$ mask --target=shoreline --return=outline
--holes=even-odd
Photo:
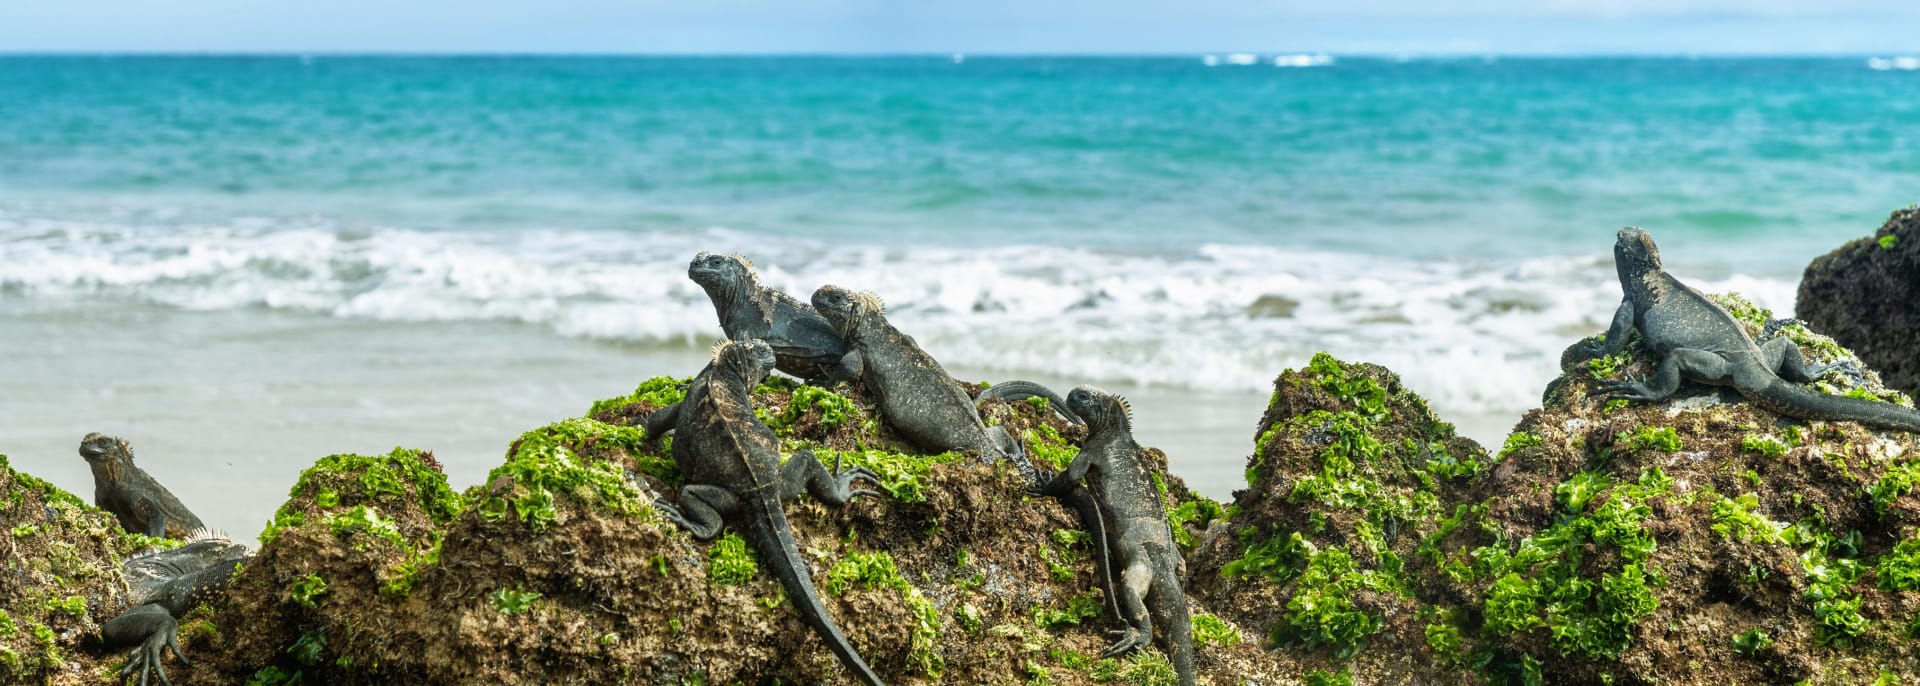
[[[209,526],[251,543],[285,498],[284,489],[319,458],[338,453],[379,454],[398,446],[434,451],[457,491],[481,483],[519,433],[582,412],[595,400],[629,393],[639,382],[657,375],[691,375],[705,363],[705,350],[628,346],[555,336],[536,327],[496,322],[393,322],[341,319],[264,310],[192,311],[146,306],[104,305],[75,311],[0,313],[11,333],[0,341],[0,354],[14,361],[13,390],[0,401],[0,448],[20,467],[74,493],[91,494],[93,477],[75,451],[80,437],[95,430],[128,439],[141,466],[193,506]],[[1265,393],[1217,392],[1116,383],[1094,383],[1132,402],[1139,441],[1168,452],[1172,470],[1207,497],[1228,501],[1240,487],[1256,424],[1269,400]],[[1461,433],[1494,447],[1517,418],[1441,410],[1441,415],[1460,418]],[[953,366],[956,379],[1006,381],[1020,376]],[[1047,375],[1024,376],[1064,394],[1080,381]]]

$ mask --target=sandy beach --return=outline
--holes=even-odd
[[[92,478],[76,452],[80,436],[96,430],[130,439],[140,463],[195,509],[209,525],[250,541],[273,515],[301,470],[325,455],[346,452],[374,454],[399,446],[433,450],[456,489],[480,483],[520,433],[581,412],[595,400],[620,395],[652,375],[691,375],[705,362],[704,346],[642,347],[556,337],[532,327],[492,322],[420,323],[365,322],[282,313],[241,311],[195,312],[166,308],[102,305],[79,310],[39,311],[14,307],[3,314],[10,324],[0,343],[0,359],[9,360],[9,392],[0,396],[0,417],[14,464],[81,495],[92,493]],[[1098,383],[1131,399],[1139,440],[1167,451],[1174,471],[1202,494],[1224,500],[1244,485],[1243,470],[1267,395]],[[1468,416],[1457,421],[1466,435],[1495,446],[1515,418]],[[1079,381],[1045,375],[1028,377],[1064,393]],[[955,367],[957,378],[993,381],[994,373]]]

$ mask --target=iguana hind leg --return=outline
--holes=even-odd
[[[724,515],[734,511],[739,507],[739,499],[721,487],[704,484],[689,484],[680,489],[680,501],[677,506],[663,499],[655,501],[654,506],[663,516],[685,528],[698,540],[709,540],[718,535],[724,524]]]
[[[177,635],[177,622],[160,604],[150,603],[132,609],[108,621],[102,628],[102,637],[107,643],[121,645],[138,642],[139,646],[131,654],[117,676],[125,681],[139,674],[137,683],[143,686],[149,682],[150,675],[157,673],[159,683],[171,686],[163,662],[165,652],[171,651],[183,665],[190,664],[179,645]]]
[[[1645,380],[1634,378],[1600,384],[1599,389],[1610,399],[1623,399],[1653,402],[1663,400],[1677,391],[1684,377],[1708,383],[1725,383],[1731,379],[1733,367],[1727,360],[1718,354],[1702,350],[1681,348],[1673,350],[1661,361],[1650,383]]]
[[[880,481],[873,472],[864,468],[841,469],[838,455],[831,471],[809,450],[801,450],[793,454],[782,468],[781,500],[789,500],[804,492],[825,504],[839,506],[858,496],[878,496],[883,494],[878,491],[866,489],[852,489],[852,482],[857,479],[865,479],[876,484]]]
[[[1827,372],[1842,366],[1839,362],[1824,365],[1814,366],[1807,363],[1798,345],[1788,338],[1781,336],[1769,340],[1760,346],[1763,366],[1776,372],[1782,379],[1798,383],[1806,383],[1814,381]]]
[[[1145,603],[1145,598],[1152,588],[1153,572],[1145,556],[1137,553],[1128,557],[1125,568],[1115,589],[1122,614],[1121,619],[1127,628],[1114,632],[1121,637],[1103,653],[1103,657],[1113,657],[1125,654],[1150,643],[1153,635],[1152,620]]]

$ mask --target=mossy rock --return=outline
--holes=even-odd
[[[1423,399],[1404,388],[1396,375],[1377,365],[1346,363],[1321,353],[1306,368],[1282,372],[1257,431],[1245,489],[1238,491],[1219,535],[1209,536],[1194,554],[1190,589],[1201,601],[1217,608],[1223,617],[1256,630],[1257,643],[1278,649],[1301,672],[1356,673],[1366,682],[1402,683],[1439,661],[1424,636],[1426,578],[1420,553],[1423,541],[1434,534],[1490,460],[1485,450],[1437,418]]]
[[[1907,574],[1897,547],[1915,538],[1920,437],[1902,432],[1880,432],[1849,422],[1802,421],[1763,411],[1728,390],[1690,383],[1663,403],[1608,402],[1597,389],[1605,381],[1650,374],[1654,362],[1635,344],[1614,359],[1574,362],[1548,389],[1545,406],[1524,416],[1496,461],[1429,549],[1444,597],[1458,600],[1431,612],[1460,662],[1480,665],[1490,680],[1578,684],[1675,682],[1756,683],[1869,683],[1886,673],[1904,682],[1920,678],[1913,631],[1920,616],[1920,594],[1881,580]],[[1906,400],[1878,383],[1878,376],[1829,339],[1733,296],[1715,296],[1758,340],[1787,335],[1812,363],[1844,363],[1815,384],[1820,390],[1894,402]]]
[[[1920,206],[1895,210],[1873,235],[1851,241],[1812,261],[1806,268],[1797,296],[1794,314],[1857,353],[1859,357],[1884,375],[1889,386],[1911,395],[1920,393],[1920,324]]]

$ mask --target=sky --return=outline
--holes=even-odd
[[[1222,0],[544,0],[0,0],[0,52],[277,52],[792,54],[796,53],[1177,54],[1235,51],[1364,54],[1920,54],[1920,0],[1327,0],[1322,3]]]

